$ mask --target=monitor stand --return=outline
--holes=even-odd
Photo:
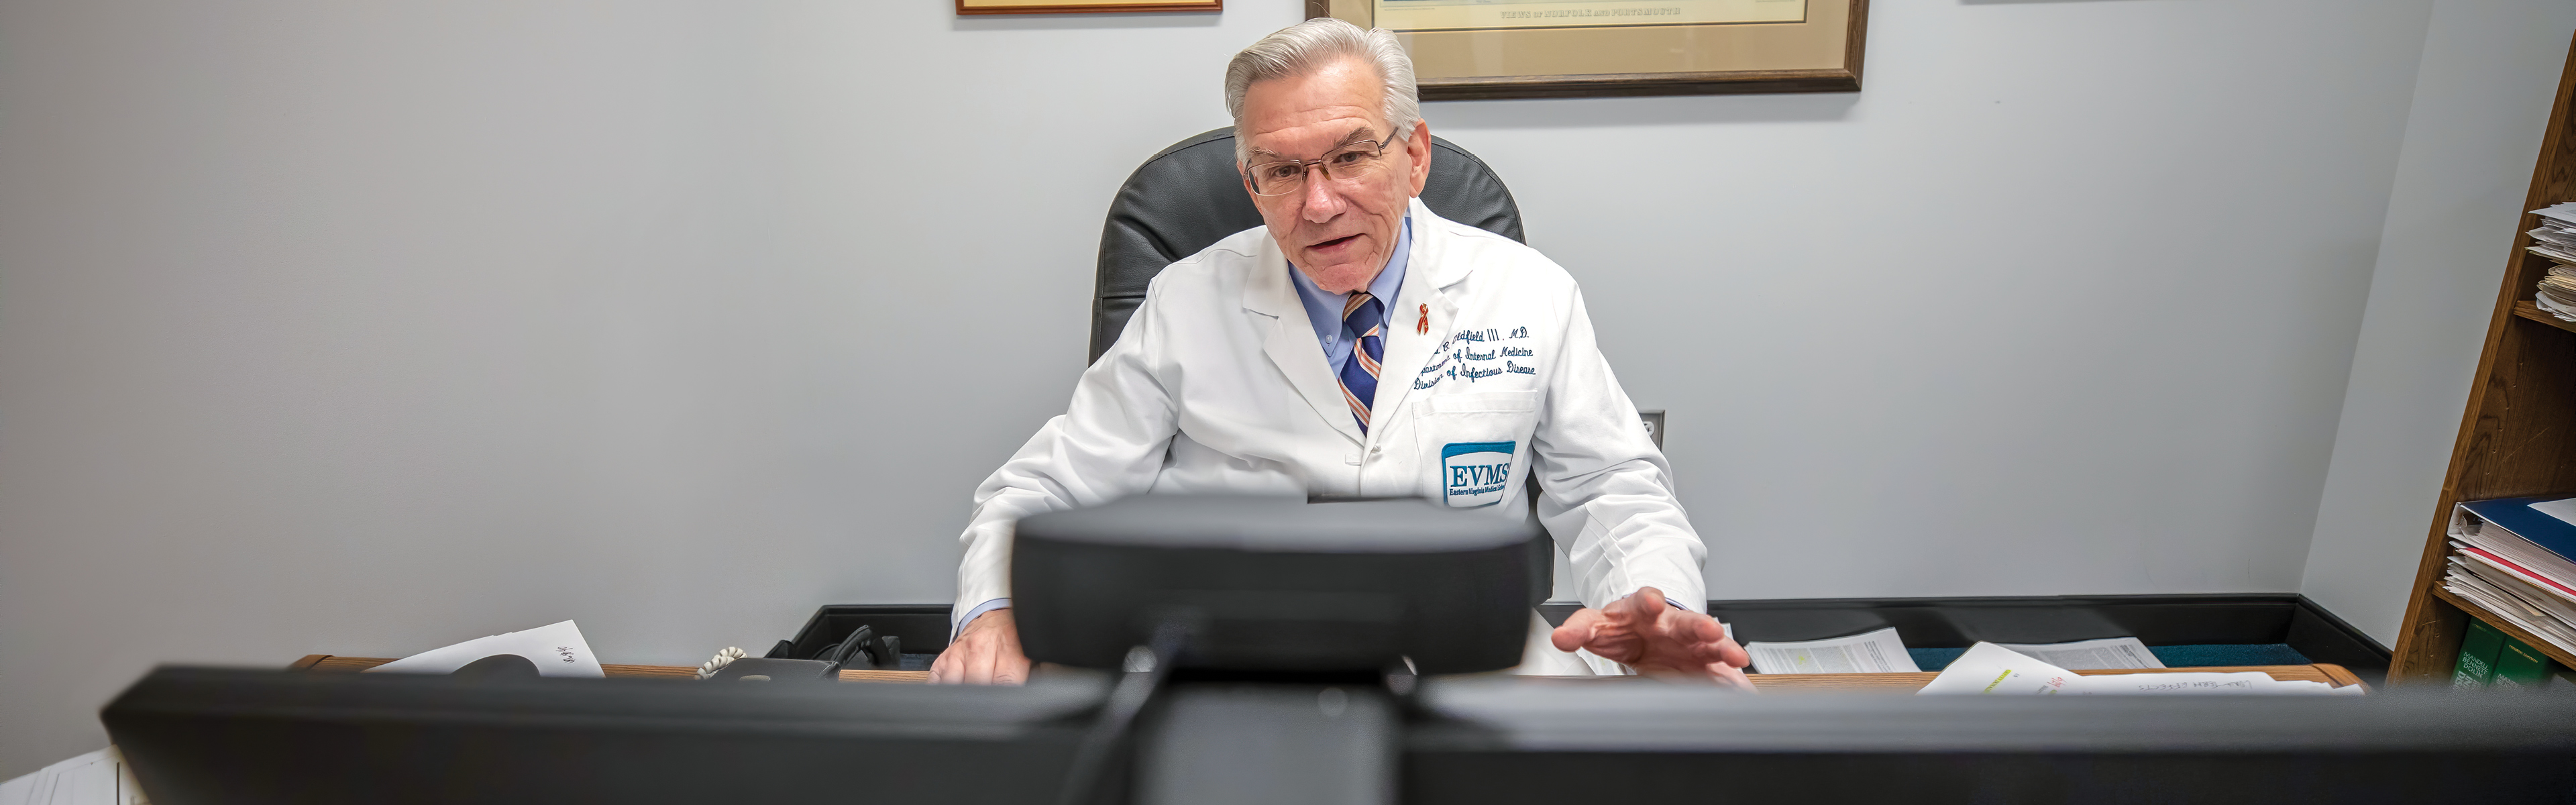
[[[1215,802],[1259,805],[1391,805],[1395,802],[1401,720],[1396,697],[1381,684],[1339,684],[1205,681],[1175,683],[1159,698],[1159,707],[1140,723],[1134,801],[1140,805],[1198,805]]]

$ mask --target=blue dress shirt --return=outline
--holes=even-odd
[[[1334,376],[1338,377],[1349,360],[1357,341],[1357,334],[1349,332],[1342,319],[1342,313],[1350,294],[1325,292],[1292,264],[1290,276],[1310,319]],[[1396,298],[1409,262],[1410,220],[1408,215],[1400,227],[1398,240],[1385,265],[1368,287],[1368,292],[1385,305],[1384,325],[1389,333],[1402,323],[1412,321],[1401,316]]]

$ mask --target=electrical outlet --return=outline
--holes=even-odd
[[[1664,437],[1666,412],[1662,410],[1640,410],[1639,415],[1655,447],[1660,451],[1664,448]]]

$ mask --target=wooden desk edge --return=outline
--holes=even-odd
[[[394,661],[394,658],[355,657],[316,654],[307,656],[289,665],[288,670],[327,673],[344,673],[357,672]],[[669,666],[602,664],[603,676],[614,678],[635,678],[696,679],[696,668],[685,666]],[[848,669],[839,671],[839,682],[927,682],[928,671],[865,670]]]
[[[1883,674],[1844,674],[1750,675],[1757,689],[1787,692],[1907,691],[1919,689],[1938,674],[1931,672]],[[2359,685],[2369,692],[2369,686],[2341,665],[2321,663],[2302,666],[2227,666],[2145,669],[2076,670],[2081,676],[2135,673],[2222,672],[2261,671],[2280,681],[2316,681],[2339,687]],[[394,661],[390,658],[347,657],[315,654],[306,656],[289,665],[289,670],[330,673],[356,672]],[[604,676],[619,678],[695,679],[695,668],[680,666],[620,665],[602,664]],[[928,671],[847,669],[837,672],[840,682],[925,683]],[[1612,679],[1616,677],[1545,677],[1565,680]]]

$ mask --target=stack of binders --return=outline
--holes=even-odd
[[[2569,652],[2576,652],[2576,558],[2576,499],[2512,498],[2461,503],[2456,508],[2448,528],[2451,549],[2444,589],[2486,608],[2489,612]]]
[[[2452,685],[2457,690],[2494,688],[2538,690],[2562,684],[2563,673],[2556,671],[2542,652],[2504,634],[2481,620],[2471,618],[2456,662]]]
[[[2534,301],[2536,306],[2563,320],[2576,321],[2576,202],[2568,202],[2532,212],[2542,217],[2542,225],[2526,233],[2534,239],[2527,251],[2550,259],[2555,263],[2538,283]]]

